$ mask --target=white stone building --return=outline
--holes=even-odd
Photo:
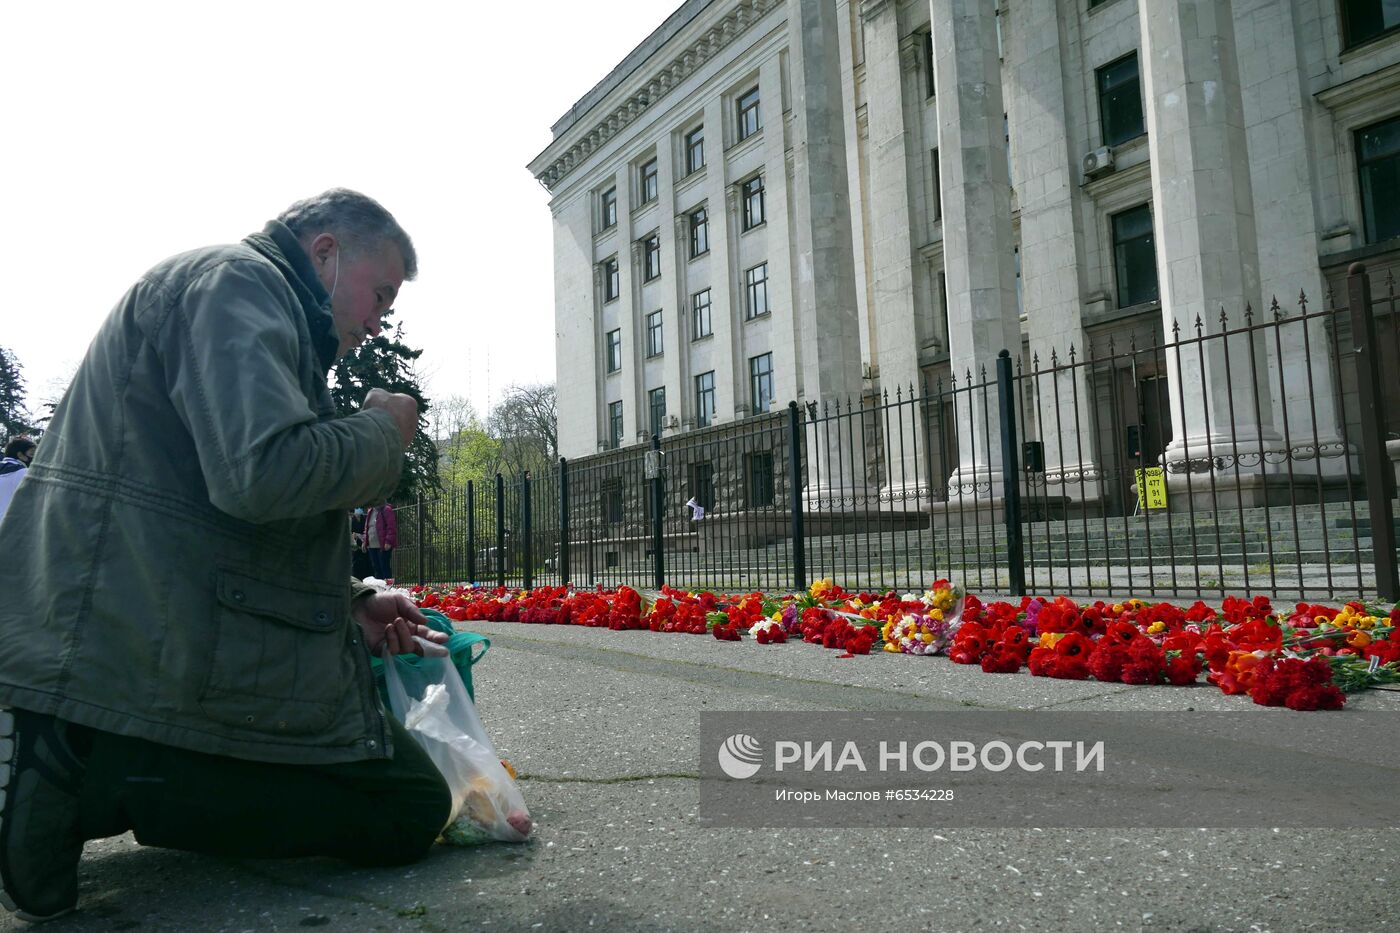
[[[1356,259],[1379,271],[1396,265],[1400,247],[1400,2],[1374,0],[689,0],[553,126],[554,140],[529,166],[552,196],[560,450],[570,459],[799,402],[902,388],[988,365],[1003,348],[1044,359],[1090,343],[1169,340],[1173,324],[1266,308],[1275,295],[1289,309],[1301,290],[1317,302]],[[1300,348],[1290,344],[1262,387],[1261,416],[1225,408],[1229,376],[1213,359],[1122,374],[1123,418],[1073,453],[1047,439],[1046,470],[1094,476],[1118,437],[1133,429],[1154,460],[1185,442],[1273,446],[1282,408],[1304,406],[1319,413],[1318,441],[1336,438],[1343,379],[1315,354],[1309,380]],[[993,476],[1000,441],[976,415],[948,418],[955,479]],[[1085,424],[1096,415],[1082,380],[1075,397]]]

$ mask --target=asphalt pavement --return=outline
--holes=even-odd
[[[1207,686],[1149,688],[988,673],[936,659],[884,654],[846,659],[814,646],[719,642],[710,637],[473,622],[494,644],[475,672],[479,710],[502,755],[514,763],[537,828],[531,843],[437,849],[422,863],[403,869],[363,871],[332,860],[258,861],[211,858],[138,846],[130,836],[88,843],[82,864],[79,910],[45,931],[482,930],[734,931],[751,930],[1132,930],[1211,931],[1380,930],[1396,927],[1393,890],[1400,878],[1400,834],[1390,829],[1184,829],[708,828],[699,815],[698,716],[703,711],[1178,710],[1235,710],[1261,716],[1348,716],[1353,711],[1400,712],[1400,693],[1371,692],[1352,698],[1347,712],[1303,714],[1263,709]],[[1339,763],[1335,784],[1303,787],[1277,775],[1280,810],[1307,807],[1308,794],[1347,794],[1347,768]],[[29,927],[0,913],[0,933]]]

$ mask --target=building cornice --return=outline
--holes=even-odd
[[[740,0],[730,11],[658,68],[635,90],[607,109],[595,108],[603,114],[587,131],[572,129],[563,136],[575,140],[560,150],[555,149],[563,140],[556,140],[531,163],[531,170],[542,186],[551,191],[581,163],[639,117],[654,103],[746,32],[755,23],[768,13],[783,4],[783,0]]]

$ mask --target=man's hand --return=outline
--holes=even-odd
[[[428,651],[414,639],[415,635],[440,646],[448,640],[449,635],[429,628],[426,619],[411,599],[400,593],[377,592],[355,601],[352,607],[352,617],[360,625],[367,647],[372,655],[377,656],[386,643],[391,654],[417,653],[436,656],[448,654],[446,648],[439,648],[438,652]]]
[[[367,409],[377,408],[385,410],[395,419],[405,446],[409,446],[417,430],[417,404],[413,397],[402,393],[391,393],[379,388],[373,388],[366,396],[362,408]]]

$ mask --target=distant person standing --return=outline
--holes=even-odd
[[[386,502],[382,505],[371,509],[366,520],[366,541],[372,569],[375,576],[383,581],[393,578],[391,565],[392,551],[396,545],[396,518],[392,505]]]
[[[362,580],[373,575],[373,569],[368,555],[365,532],[366,528],[366,508],[358,507],[354,511],[350,519],[352,547],[352,576],[357,579]]]
[[[4,450],[4,456],[0,463],[0,520],[4,517],[15,491],[33,459],[38,444],[27,436],[19,435],[10,440]]]

